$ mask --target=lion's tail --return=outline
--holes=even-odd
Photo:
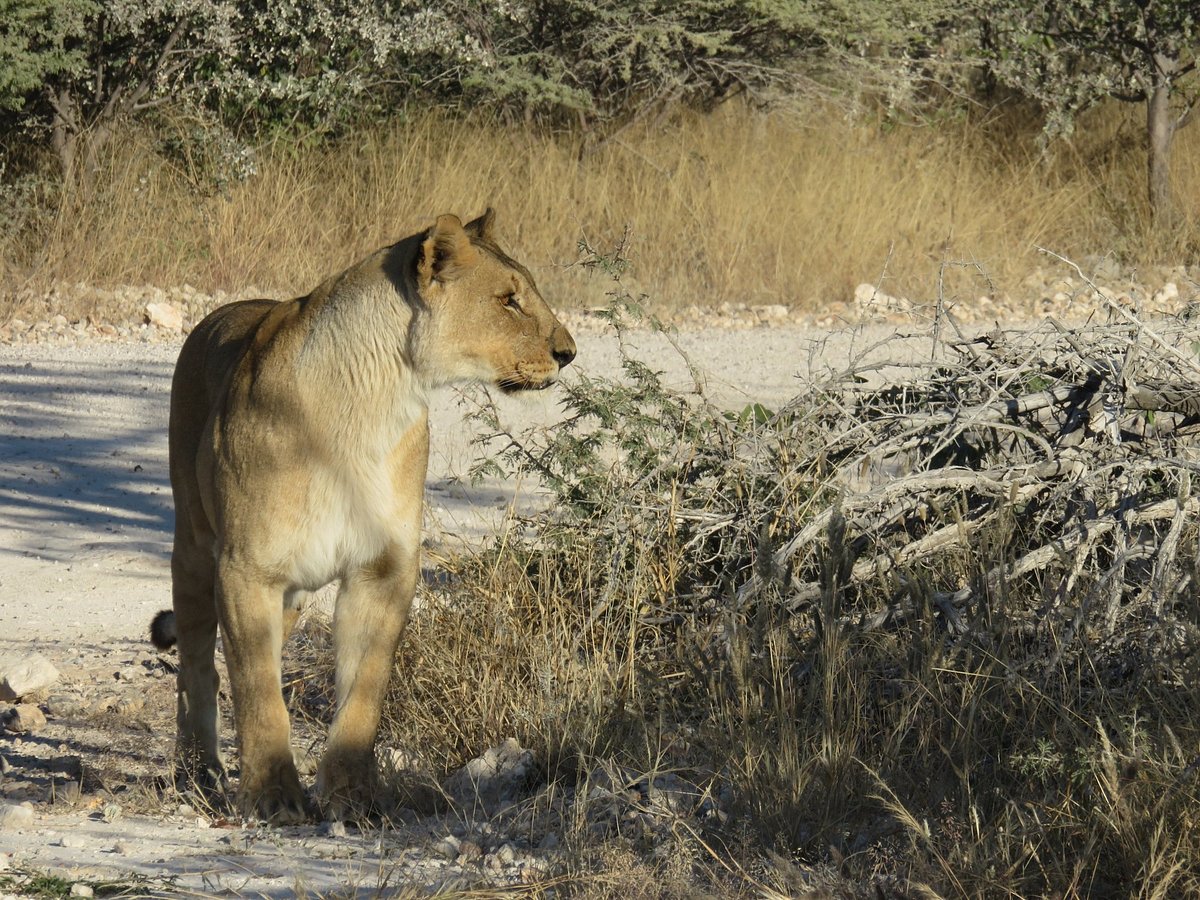
[[[150,627],[150,638],[152,643],[161,650],[167,650],[176,644],[177,638],[175,615],[172,610],[162,610],[154,618]]]

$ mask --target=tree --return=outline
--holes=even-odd
[[[84,20],[96,9],[92,0],[0,0],[0,109],[12,111],[19,110],[47,79],[80,70],[85,62],[82,52],[72,45],[76,36],[82,32]]]
[[[163,105],[203,51],[205,44],[213,39],[215,6],[192,0],[105,0],[94,5],[73,43],[73,52],[83,55],[84,65],[48,76],[41,95],[50,111],[50,132],[64,178],[89,183],[100,152],[113,135],[116,124]]]
[[[913,86],[928,80],[940,68],[933,56],[947,29],[960,20],[965,0],[601,0],[531,0],[486,4],[461,0],[454,14],[484,51],[478,63],[454,75],[466,97],[550,121],[577,123],[587,135],[602,139],[655,110],[678,104],[707,107],[739,94],[762,100],[817,94],[843,101],[852,94],[888,95],[902,105],[912,99]]]
[[[1102,99],[1110,98],[1146,104],[1147,162],[1147,193],[1153,216],[1158,223],[1169,222],[1171,206],[1169,167],[1171,147],[1176,133],[1194,119],[1200,92],[1195,74],[1200,46],[1200,3],[1194,0],[992,0],[985,22],[985,45],[989,50],[991,71],[1004,83],[1038,101],[1047,112],[1047,134],[1070,135],[1076,115]]]
[[[202,112],[215,133],[225,124],[248,124],[251,129],[294,121],[325,128],[349,121],[365,110],[391,113],[395,86],[432,85],[477,63],[483,52],[440,3],[417,0],[0,0],[0,108],[8,108],[24,126],[43,126],[57,154],[63,178],[88,186],[101,151],[121,124],[168,105],[187,105]]]
[[[369,118],[386,118],[412,99],[479,104],[528,118],[578,127],[593,140],[601,140],[651,112],[678,104],[707,107],[739,93],[764,99],[817,90],[834,97],[860,91],[882,93],[926,79],[947,22],[955,22],[964,0],[545,0],[0,0],[0,10],[19,10],[0,30],[0,101],[49,133],[64,176],[85,186],[117,125],[169,104],[185,104],[202,113],[205,127],[249,129],[301,123],[327,131]],[[903,73],[889,82],[883,72]]]

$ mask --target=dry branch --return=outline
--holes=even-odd
[[[967,334],[951,320],[930,330],[928,352],[913,354],[912,335],[905,335],[904,359],[889,360],[886,341],[773,412],[756,404],[733,414],[708,401],[700,378],[686,396],[666,389],[647,365],[627,358],[625,382],[587,385],[571,399],[570,434],[557,433],[536,447],[501,431],[507,457],[550,480],[567,507],[538,538],[582,584],[578,645],[619,618],[640,637],[685,625],[715,636],[780,620],[794,637],[821,635],[827,626],[870,630],[929,620],[943,624],[954,641],[988,643],[1002,627],[1043,643],[1038,665],[1067,665],[1093,637],[1112,648],[1131,635],[1165,646],[1193,625],[1198,498],[1191,491],[1191,471],[1200,467],[1200,368],[1194,364],[1196,326],[1185,317],[1157,321],[1150,330],[1126,316],[1073,328],[1050,319],[1034,327]]]

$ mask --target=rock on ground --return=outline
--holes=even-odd
[[[472,760],[450,776],[444,786],[447,793],[456,803],[469,808],[478,807],[489,809],[520,799],[536,775],[533,753],[523,747],[512,737],[504,742]]]
[[[177,333],[183,330],[184,321],[182,309],[177,304],[166,302],[147,304],[145,308],[146,319],[148,323],[164,329],[168,331]]]
[[[34,822],[34,812],[31,804],[27,803],[22,804],[0,803],[0,831],[14,831],[31,827]]]
[[[60,673],[51,662],[39,653],[14,653],[0,655],[0,700],[12,701],[46,688],[58,681]]]
[[[40,709],[34,704],[19,704],[0,714],[0,722],[7,731],[20,734],[32,734],[42,730],[47,725],[47,719]]]

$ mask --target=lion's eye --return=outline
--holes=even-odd
[[[505,295],[502,302],[505,307],[519,311],[521,308],[520,302],[515,293],[512,293]]]

